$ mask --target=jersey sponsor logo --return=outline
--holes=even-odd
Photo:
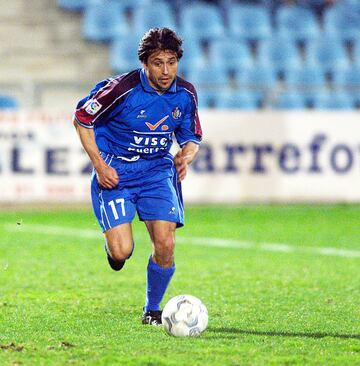
[[[92,99],[87,102],[85,110],[88,114],[93,115],[94,115],[101,109],[102,105],[95,99]]]
[[[134,136],[134,141],[136,145],[152,146],[156,146],[160,145],[163,146],[167,146],[168,142],[168,138],[164,137],[163,138],[153,137],[146,137]]]
[[[140,111],[136,118],[138,119],[141,118],[147,118],[147,115],[145,114],[145,110],[140,110]]]
[[[175,120],[176,119],[180,118],[182,113],[180,109],[178,108],[180,107],[176,107],[172,112],[172,116]]]
[[[149,122],[145,122],[145,123],[150,130],[153,131],[157,129],[165,120],[169,118],[169,115],[167,115],[154,124],[152,124]],[[164,125],[162,129],[165,130],[169,129],[168,128],[168,126],[166,126],[167,128],[168,129],[164,129],[165,125]]]
[[[134,136],[134,143],[130,143],[131,147],[128,147],[128,151],[131,152],[139,153],[144,154],[153,154],[158,152],[167,150],[169,141],[170,140],[166,137],[158,138],[160,137],[150,137]]]

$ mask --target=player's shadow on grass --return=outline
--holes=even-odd
[[[295,332],[259,331],[247,330],[235,328],[227,328],[221,327],[217,328],[213,327],[209,327],[207,332],[217,334],[216,338],[218,338],[220,334],[225,335],[230,335],[231,338],[235,338],[236,336],[241,334],[244,335],[271,336],[278,337],[298,337],[319,339],[327,337],[330,337],[342,339],[355,339],[360,340],[360,334],[344,334],[320,332],[308,332],[310,333],[302,332]]]

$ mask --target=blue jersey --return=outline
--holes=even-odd
[[[148,159],[161,158],[168,154],[171,147],[174,135],[180,147],[191,141],[197,144],[201,141],[202,133],[197,108],[197,95],[193,85],[179,77],[175,79],[170,88],[162,94],[158,94],[150,85],[146,76],[144,69],[138,69],[115,78],[107,79],[97,84],[90,94],[78,103],[75,115],[76,122],[85,128],[94,128],[96,142],[100,151],[111,154],[127,161],[135,161],[141,158]]]

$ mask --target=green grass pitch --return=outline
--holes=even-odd
[[[321,206],[299,205],[234,207],[214,206],[195,206],[187,208],[186,227],[177,231],[176,263],[177,269],[164,300],[183,293],[192,294],[202,299],[209,311],[209,326],[200,338],[174,338],[166,335],[163,329],[142,325],[140,320],[145,290],[145,272],[150,249],[149,239],[142,223],[134,222],[136,248],[133,256],[120,273],[112,272],[106,262],[101,233],[90,209],[0,210],[0,365],[177,365],[360,365],[360,205]]]

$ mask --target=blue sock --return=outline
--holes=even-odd
[[[169,268],[165,268],[161,267],[153,261],[152,256],[150,256],[147,268],[147,283],[146,294],[145,311],[153,310],[160,310],[160,304],[170,281],[174,273],[175,269],[175,264]]]

